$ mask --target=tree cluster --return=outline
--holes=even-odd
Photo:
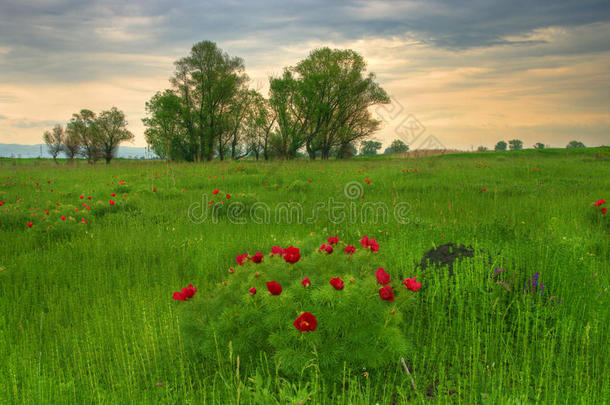
[[[197,161],[228,158],[236,160],[243,157],[292,159],[304,152],[311,158],[348,157],[353,154],[354,144],[370,136],[379,128],[380,122],[372,117],[368,107],[389,102],[388,94],[376,83],[374,73],[365,74],[366,63],[360,55],[351,50],[316,49],[294,66],[285,68],[281,76],[269,78],[270,89],[268,98],[248,87],[249,81],[242,58],[229,56],[209,40],[194,44],[189,55],[175,62],[175,71],[170,81],[172,88],[156,93],[146,104],[147,117],[143,119],[147,141],[160,157],[175,160]]]
[[[127,128],[127,123],[124,113],[113,106],[110,110],[103,111],[96,115],[93,111],[86,109],[74,114],[64,129],[60,124],[56,125],[52,131],[45,131],[43,138],[53,159],[57,164],[57,157],[60,152],[64,152],[70,161],[76,157],[81,156],[87,159],[89,163],[94,163],[102,158],[108,163],[112,160],[120,143],[126,141],[133,141],[134,135]]]

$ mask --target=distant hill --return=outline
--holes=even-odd
[[[47,158],[51,158],[51,155],[48,153],[46,145],[42,144],[33,145],[5,144],[0,143],[0,157],[29,158],[36,158],[40,157]],[[156,156],[152,151],[147,152],[146,147],[119,146],[116,157],[128,159],[155,158]],[[66,157],[62,152],[59,157]]]

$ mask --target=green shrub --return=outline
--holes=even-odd
[[[281,255],[265,255],[259,264],[249,259],[242,265],[236,265],[226,278],[206,291],[201,291],[188,303],[179,303],[184,309],[182,324],[187,346],[204,361],[215,362],[237,354],[243,363],[256,362],[261,351],[270,354],[281,372],[287,376],[295,376],[318,370],[329,378],[340,378],[346,366],[350,370],[373,369],[396,365],[401,357],[409,354],[409,345],[403,333],[405,315],[418,294],[405,288],[396,271],[389,271],[395,301],[381,300],[375,272],[379,267],[379,253],[373,253],[359,246],[355,255],[346,254],[341,245],[335,245],[333,253],[310,251],[294,264],[287,263]],[[318,323],[314,331],[302,332],[295,327],[294,322],[304,311],[313,314]],[[278,282],[282,288],[280,295],[273,295],[268,291],[267,282]],[[338,276],[344,281],[344,288],[338,291],[328,281]],[[307,287],[302,283],[307,276],[312,284]],[[257,290],[255,294],[249,293],[253,287]]]

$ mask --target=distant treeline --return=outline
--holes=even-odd
[[[282,76],[269,78],[269,99],[250,87],[243,60],[224,53],[214,42],[204,41],[194,44],[189,55],[174,62],[175,71],[170,80],[171,88],[156,93],[146,104],[147,117],[143,120],[146,139],[159,157],[175,160],[195,161],[249,157],[266,160],[272,158],[291,159],[305,153],[309,158],[350,157],[355,153],[355,146],[372,135],[380,127],[380,122],[372,117],[368,107],[389,103],[389,97],[376,81],[373,73],[365,73],[366,63],[360,55],[352,50],[342,50],[323,48],[312,51],[307,58],[293,66],[284,68]]]

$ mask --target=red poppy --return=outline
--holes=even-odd
[[[336,290],[342,290],[344,287],[344,282],[338,277],[334,277],[336,278],[331,278],[330,283]]]
[[[597,201],[594,206],[597,207],[602,205],[606,203],[605,199],[601,199]]]
[[[113,200],[110,200],[109,203],[112,207],[115,203]]]
[[[368,247],[368,236],[366,235],[364,235],[360,241],[361,245],[366,248]]]
[[[282,291],[282,288],[280,284],[275,281],[271,281],[266,283],[268,291],[273,295],[280,295]]]
[[[283,256],[285,261],[293,264],[297,262],[300,258],[300,252],[299,248],[296,248],[292,246],[289,247],[284,249],[283,252]]]
[[[344,250],[345,253],[348,254],[352,255],[356,250],[355,246],[351,245],[349,245],[345,247]]]
[[[214,195],[215,195],[219,193],[219,189],[218,188],[216,189],[211,193]]]
[[[370,239],[365,235],[364,235],[360,242],[361,242],[362,246],[369,249],[373,252],[377,252],[378,251],[380,246],[379,243],[377,243],[375,239]]]
[[[114,192],[109,195],[113,197],[116,196],[116,192],[115,194]]]
[[[323,244],[319,247],[318,252],[325,252],[328,254],[332,253],[333,251],[333,247],[330,245]]]
[[[421,283],[420,282],[416,282],[416,277],[412,277],[414,278],[408,278],[403,281],[403,283],[408,289],[412,291],[416,291],[420,289],[421,285]]]
[[[255,263],[260,263],[263,259],[263,254],[261,252],[257,252],[254,256],[251,257],[251,260]]]
[[[306,288],[308,288],[311,284],[311,283],[310,279],[306,276],[302,281],[302,285]]]
[[[381,288],[380,287],[379,294],[381,298],[382,299],[388,301],[394,301],[394,293],[391,286],[385,286]]]
[[[606,214],[607,210],[608,209],[604,207],[604,208],[601,209],[601,213],[604,214]]]
[[[84,199],[84,196],[82,195],[80,195],[80,199]]]
[[[304,332],[315,331],[317,325],[317,321],[315,316],[308,312],[304,312],[294,321],[294,325],[299,331]]]
[[[486,191],[486,188],[482,188],[482,191]]]
[[[87,199],[90,200],[93,198],[90,196],[88,196]]]
[[[30,229],[33,225],[33,223],[32,222],[28,222],[27,225]]]
[[[183,288],[179,293],[178,291],[174,292],[173,296],[171,297],[175,300],[184,301],[193,297],[197,291],[197,289],[191,284],[188,285],[190,286]]]
[[[84,218],[82,218],[81,221],[83,223],[87,223],[88,221]]]
[[[156,190],[156,187],[153,187],[153,192],[156,192],[157,188]]]
[[[327,241],[330,245],[334,245],[338,244],[339,238],[336,236],[332,236],[327,239]]]
[[[255,287],[253,287],[249,289],[249,294],[251,295],[255,295],[257,291]]]
[[[367,178],[366,177],[365,182],[368,184],[370,184],[370,180]]]
[[[3,204],[3,201],[0,201],[0,206],[3,206],[4,202]]]
[[[226,197],[228,199],[232,198],[231,197],[227,192]]]
[[[247,261],[248,257],[248,255],[246,252],[245,254],[237,255],[236,257],[236,261],[240,266],[243,265],[244,262]]]
[[[65,221],[66,219],[66,217],[65,216],[61,216],[62,221]]]
[[[308,179],[308,182],[311,183],[313,181],[310,179]]]
[[[271,255],[282,255],[284,250],[284,249],[278,246],[273,246],[271,250]]]
[[[381,267],[376,271],[375,276],[376,278],[378,283],[382,285],[385,285],[390,283],[390,277],[386,271],[382,268]]]

